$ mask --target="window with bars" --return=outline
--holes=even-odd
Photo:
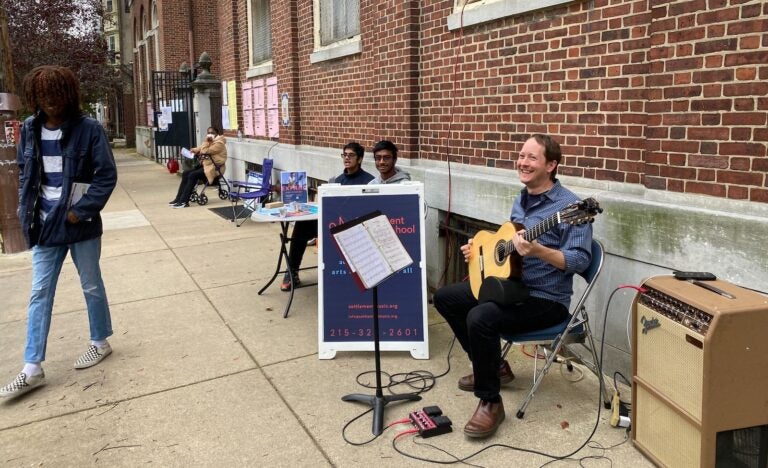
[[[360,0],[319,0],[320,22],[320,45],[325,46],[360,34]]]
[[[113,4],[113,0],[107,0],[106,3],[105,8],[105,12],[112,12],[114,7]]]
[[[249,30],[250,42],[250,66],[257,65],[272,59],[271,36],[271,20],[269,0],[250,0],[249,4],[250,12]]]

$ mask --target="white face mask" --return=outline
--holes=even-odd
[[[208,135],[207,133],[207,138],[212,139],[213,139],[217,136],[214,134],[209,133]]]

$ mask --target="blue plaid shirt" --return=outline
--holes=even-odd
[[[583,271],[589,266],[591,259],[592,224],[573,225],[565,223],[556,226],[536,239],[539,244],[562,251],[565,258],[565,270],[560,270],[538,258],[531,256],[523,257],[522,270],[522,279],[529,288],[531,296],[557,302],[569,307],[573,291],[572,284],[573,275]],[[557,179],[554,186],[543,194],[533,196],[524,188],[516,199],[512,209],[510,220],[529,229],[569,205],[580,200],[574,193],[563,187]]]

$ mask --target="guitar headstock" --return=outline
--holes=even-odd
[[[591,197],[572,204],[568,206],[560,212],[560,222],[567,223],[574,225],[578,225],[593,222],[595,216],[603,211],[599,204],[595,199]]]

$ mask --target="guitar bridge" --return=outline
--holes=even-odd
[[[479,251],[479,264],[480,276],[483,281],[485,279],[484,268],[484,261],[483,248],[484,247],[480,246]]]

